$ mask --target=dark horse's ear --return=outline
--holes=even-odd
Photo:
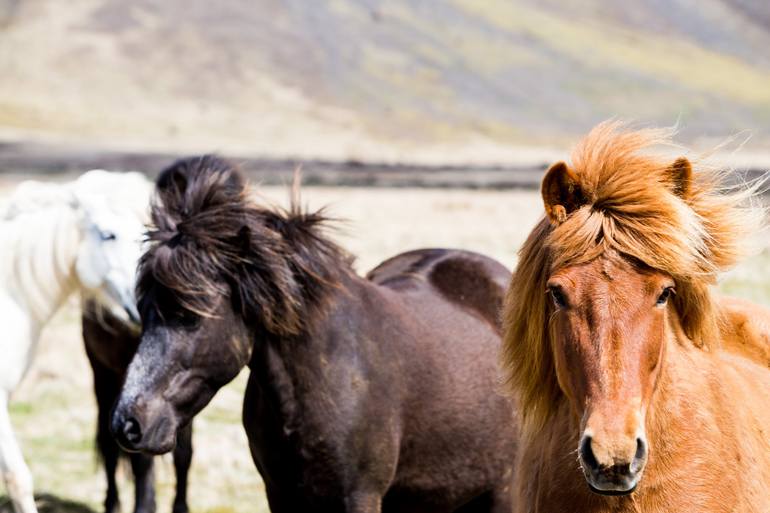
[[[672,191],[678,196],[684,199],[688,199],[691,190],[692,176],[692,167],[688,159],[684,157],[680,157],[672,164],[667,168],[666,172],[671,183]]]
[[[586,203],[583,193],[577,178],[565,162],[557,162],[548,169],[542,183],[541,191],[546,212],[552,224],[559,224],[565,221],[568,215]]]
[[[184,193],[188,185],[188,181],[182,161],[179,161],[170,167],[164,170],[159,176],[156,183],[157,190],[168,193],[174,193],[173,190],[180,194]]]
[[[252,234],[251,230],[248,225],[243,225],[239,230],[237,234],[237,240],[236,242],[242,253],[243,254],[249,253],[251,250],[251,244]]]

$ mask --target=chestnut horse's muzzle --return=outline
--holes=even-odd
[[[636,452],[629,462],[617,461],[610,465],[600,463],[594,454],[592,444],[593,440],[591,436],[584,436],[580,443],[579,454],[582,468],[589,487],[593,492],[604,495],[624,495],[632,493],[636,488],[647,460],[647,442],[641,437],[636,438]]]

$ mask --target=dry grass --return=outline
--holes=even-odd
[[[380,261],[398,252],[419,247],[439,246],[467,248],[488,254],[512,267],[515,260],[515,251],[543,210],[536,192],[518,192],[307,188],[304,197],[313,206],[330,205],[330,214],[347,220],[333,236],[359,257],[357,267],[363,273]],[[46,500],[49,511],[79,512],[80,505],[101,510],[104,482],[93,448],[95,409],[90,371],[82,348],[76,305],[72,304],[63,310],[45,331],[37,361],[13,400],[12,417],[26,456],[35,476],[37,490],[57,498]],[[240,420],[242,393],[246,378],[244,374],[222,390],[196,420],[190,502],[193,512],[268,512],[263,486],[250,458]],[[767,286],[768,255],[762,253],[727,279],[725,289],[765,302],[770,298]],[[157,476],[160,513],[170,511],[174,477],[170,457],[158,461]],[[286,203],[287,189],[270,187],[261,190],[267,201]],[[121,480],[124,500],[123,511],[129,511],[132,505],[130,484],[124,471]]]

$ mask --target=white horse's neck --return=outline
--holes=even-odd
[[[4,242],[4,253],[5,267],[10,273],[6,277],[6,287],[17,302],[23,304],[33,319],[41,325],[48,321],[78,286],[75,270],[75,264],[82,236],[78,224],[78,217],[75,211],[67,206],[63,205],[23,215],[5,223],[8,237]]]

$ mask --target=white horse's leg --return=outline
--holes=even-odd
[[[3,335],[0,339],[0,395],[0,477],[4,483],[17,513],[37,513],[34,501],[32,475],[22,456],[21,450],[12,429],[8,408],[9,397],[21,381],[31,362],[39,333],[37,326],[23,310],[5,296],[0,296],[0,319],[5,327]]]
[[[9,496],[17,513],[36,513],[37,509],[34,500],[32,475],[24,460],[19,446],[12,430],[8,409],[8,393],[0,389],[0,471]]]

